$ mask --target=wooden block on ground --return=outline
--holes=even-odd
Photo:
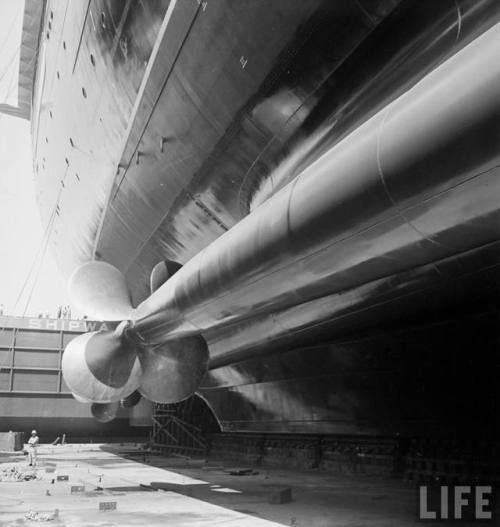
[[[230,469],[226,469],[223,471],[231,475],[236,475],[240,476],[247,475],[253,475],[255,471],[251,468],[228,468]]]
[[[157,490],[176,491],[178,487],[174,484],[166,482],[151,482],[149,486]]]
[[[151,482],[150,487],[155,490],[160,490],[172,492],[176,492],[176,493],[188,496],[193,496],[193,486],[187,485],[183,485],[175,484],[167,482]]]
[[[116,510],[117,506],[117,502],[115,501],[111,501],[113,502],[100,502],[99,505],[99,510],[102,511]]]
[[[277,489],[271,492],[268,496],[268,503],[273,504],[282,504],[287,503],[292,501],[292,489],[288,486],[287,488]]]
[[[81,493],[85,492],[85,486],[81,485],[73,485],[75,486],[71,486],[70,492],[72,493],[70,494]]]

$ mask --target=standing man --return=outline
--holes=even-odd
[[[29,462],[29,466],[36,466],[37,454],[37,449],[39,442],[39,438],[36,430],[32,430],[31,436],[28,442],[28,450]]]

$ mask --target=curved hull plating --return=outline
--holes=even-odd
[[[498,163],[500,155],[498,87],[498,73],[489,54],[497,41],[500,6],[494,0],[423,2],[388,0],[290,2],[286,0],[244,2],[222,1],[121,2],[94,0],[84,3],[47,2],[35,83],[33,133],[38,200],[56,255],[67,275],[78,265],[93,258],[110,262],[125,274],[136,306],[149,296],[149,272],[164,259],[190,264],[174,276],[175,308],[158,305],[161,331],[171,331],[177,317],[202,333],[208,343],[212,367],[200,390],[226,429],[342,433],[453,433],[464,428],[445,395],[467,381],[467,361],[472,340],[482,349],[485,367],[476,370],[484,390],[476,393],[462,420],[477,423],[487,433],[496,433],[496,417],[490,406],[476,418],[473,410],[485,397],[494,401],[493,322],[498,279],[500,224]],[[444,350],[449,343],[457,349],[455,354]],[[154,298],[142,305],[155,307]]]

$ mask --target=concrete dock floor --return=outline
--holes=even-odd
[[[297,470],[257,468],[251,475],[231,475],[226,470],[235,466],[228,463],[174,457],[170,458],[152,456],[146,463],[140,457],[126,455],[134,449],[129,445],[72,444],[63,446],[40,446],[36,480],[21,482],[0,482],[0,526],[37,525],[35,521],[25,518],[30,511],[55,516],[45,525],[62,526],[179,526],[269,527],[283,525],[298,527],[369,527],[421,525],[416,519],[416,490],[398,480],[374,478],[363,476],[339,476],[313,470]],[[0,460],[0,470],[14,466],[27,470],[27,458],[22,455],[4,455]],[[269,493],[288,487],[292,489],[293,501],[283,504],[268,504]],[[116,510],[99,511],[101,502],[111,507],[116,506]],[[68,481],[59,481],[57,476],[68,476]]]

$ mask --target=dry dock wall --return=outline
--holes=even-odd
[[[84,320],[54,319],[45,318],[0,316],[0,432],[16,431],[30,433],[32,429],[37,429],[42,442],[52,442],[56,437],[65,434],[69,440],[84,439],[107,440],[125,438],[147,438],[151,421],[150,407],[144,403],[132,411],[121,409],[116,419],[110,423],[102,424],[95,421],[90,413],[90,405],[77,402],[73,397],[62,376],[61,367],[62,355],[67,344],[78,335],[85,332],[99,329],[106,323]]]

